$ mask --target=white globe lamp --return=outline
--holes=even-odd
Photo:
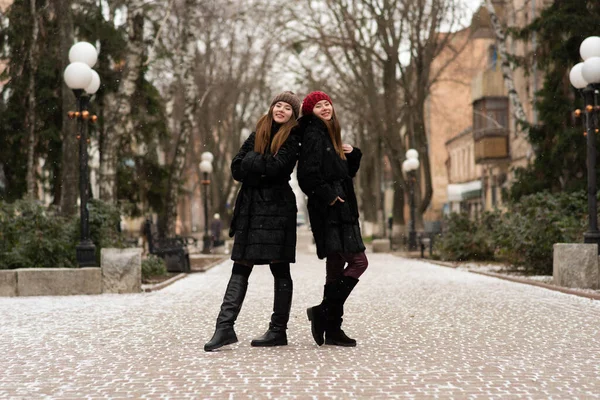
[[[98,53],[95,47],[91,44],[87,42],[78,42],[71,47],[69,51],[69,60],[71,63],[76,62],[82,62],[86,64],[91,68],[97,63]]]
[[[100,78],[98,74],[95,70],[91,69],[92,75],[92,79],[89,85],[86,87],[85,92],[90,95],[92,95],[96,93],[99,88],[101,83]]]
[[[582,70],[582,75],[584,80],[591,84],[600,83],[600,57],[589,57],[584,63]]]
[[[90,84],[93,78],[92,73],[92,69],[86,64],[82,62],[73,62],[65,68],[64,75],[64,79],[68,87],[74,90],[82,90],[87,88]]]
[[[580,63],[576,64],[571,70],[569,75],[570,81],[573,86],[578,89],[582,89],[586,87],[589,83],[583,78],[582,71],[584,64],[583,62]]]
[[[585,39],[580,46],[580,52],[581,58],[585,61],[592,57],[600,57],[600,36],[592,36]]]

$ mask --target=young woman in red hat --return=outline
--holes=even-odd
[[[356,346],[356,341],[346,335],[341,328],[344,303],[358,282],[358,278],[364,273],[368,266],[358,220],[359,216],[357,202],[352,179],[358,171],[362,154],[359,149],[342,143],[340,124],[331,99],[325,92],[315,91],[307,95],[302,104],[302,114],[299,123],[303,136],[298,168],[298,181],[301,188],[308,197],[308,209],[311,226],[316,245],[318,258],[322,259],[326,258],[326,279],[322,303],[307,310],[313,337],[318,345],[326,344],[342,346]]]
[[[286,331],[291,305],[293,288],[289,265],[295,261],[297,209],[295,196],[289,184],[290,176],[295,166],[299,152],[300,140],[295,128],[300,106],[300,99],[293,92],[283,92],[272,100],[268,113],[258,121],[255,132],[250,135],[232,161],[231,167],[233,178],[243,184],[237,196],[229,234],[234,240],[231,257],[234,262],[232,272],[217,319],[214,335],[204,347],[204,351],[211,351],[238,341],[233,327],[245,297],[249,278],[254,265],[269,264],[274,278],[274,306],[269,328],[265,334],[251,342],[251,346],[272,346],[287,345]]]

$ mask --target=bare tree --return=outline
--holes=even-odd
[[[72,92],[64,83],[61,87],[62,121],[62,152],[60,184],[57,193],[59,197],[60,210],[62,214],[68,216],[75,215],[77,211],[78,185],[78,147],[75,132],[75,124],[70,121],[66,111],[75,105],[75,97]],[[63,71],[69,63],[68,56],[68,52],[73,40],[73,22],[71,6],[71,0],[54,0],[53,5],[56,15],[60,16],[57,20],[58,26],[58,32],[60,36],[60,70]]]
[[[321,1],[305,0],[302,15],[310,17],[296,30],[305,45],[315,44],[336,80],[335,85],[347,95],[339,98],[344,102],[350,98],[350,109],[357,110],[356,105],[361,104],[360,113],[355,113],[363,122],[368,141],[361,142],[382,143],[390,161],[395,187],[394,221],[403,222],[403,195],[405,184],[401,168],[407,146],[414,147],[419,151],[422,168],[423,194],[418,193],[420,215],[424,212],[431,201],[432,187],[425,119],[425,102],[432,86],[443,71],[465,47],[466,43],[454,43],[456,28],[462,14],[458,0],[325,0]],[[433,74],[431,68],[434,59],[447,47],[453,47],[454,54]],[[377,145],[366,155],[381,160]],[[372,172],[366,167],[367,182],[373,182]],[[299,58],[306,60],[315,59],[310,54],[301,54]],[[314,62],[307,69],[315,69]]]
[[[194,77],[196,61],[198,23],[202,16],[198,13],[199,8],[194,0],[185,0],[179,21],[181,27],[180,38],[180,46],[176,54],[178,61],[176,65],[176,76],[182,87],[184,104],[183,117],[179,126],[172,165],[170,170],[164,227],[161,231],[170,236],[175,235],[175,224],[177,216],[177,210],[181,180],[183,175],[191,136],[196,124],[194,116],[196,108],[197,92]]]
[[[512,104],[513,116],[517,122],[517,125],[523,127],[527,122],[527,118],[522,104],[515,87],[512,69],[510,63],[510,56],[507,50],[506,41],[506,36],[503,28],[499,20],[494,6],[492,0],[485,0],[484,4],[489,14],[491,23],[496,37],[496,41],[501,61],[501,65],[504,83],[508,92],[508,96]]]
[[[120,80],[117,92],[107,95],[105,101],[105,114],[109,119],[104,127],[103,137],[100,144],[100,158],[101,156],[99,179],[100,192],[99,197],[107,202],[116,203],[116,179],[118,146],[121,138],[131,134],[134,128],[134,124],[131,117],[132,97],[136,88],[136,81],[140,75],[145,47],[144,40],[144,25],[145,17],[143,0],[129,0],[127,10],[127,24],[128,36],[126,57],[123,64],[123,74]]]
[[[30,12],[32,20],[31,31],[31,44],[29,50],[28,60],[29,68],[28,97],[28,105],[27,110],[26,125],[28,129],[27,146],[27,174],[26,178],[27,186],[27,194],[29,198],[33,199],[37,197],[35,192],[36,188],[35,148],[36,138],[36,104],[35,79],[38,67],[38,50],[37,46],[38,42],[39,28],[37,9],[35,0],[30,0]]]

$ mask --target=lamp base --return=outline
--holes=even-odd
[[[95,251],[95,246],[93,242],[89,240],[87,240],[79,243],[76,247],[76,256],[77,262],[80,267],[87,267],[96,265]]]
[[[409,232],[408,241],[408,250],[411,251],[416,251],[417,249],[417,235],[416,231],[411,231]]]
[[[203,235],[203,244],[202,253],[205,254],[210,254],[211,246],[211,239],[212,239],[210,235]]]

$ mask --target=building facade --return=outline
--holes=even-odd
[[[486,7],[481,7],[474,15],[470,26],[461,33],[466,42],[464,49],[445,69],[433,88],[428,104],[428,130],[433,173],[434,197],[425,219],[438,220],[447,212],[466,212],[474,216],[485,210],[503,207],[502,194],[514,180],[514,168],[527,166],[532,160],[533,152],[525,134],[521,132],[514,118],[500,67],[500,58],[497,50],[495,37]],[[551,4],[551,0],[538,0],[537,4],[529,0],[493,0],[499,18],[509,27],[524,27],[539,15],[541,9]],[[516,89],[529,122],[537,124],[537,116],[534,109],[535,93],[542,84],[542,78],[534,66],[527,76],[522,68],[514,68],[513,75]],[[507,44],[508,52],[513,55],[523,56],[533,51],[536,45],[535,36],[528,41],[514,41],[508,37]],[[446,60],[442,57],[434,63],[434,68],[443,68]]]

